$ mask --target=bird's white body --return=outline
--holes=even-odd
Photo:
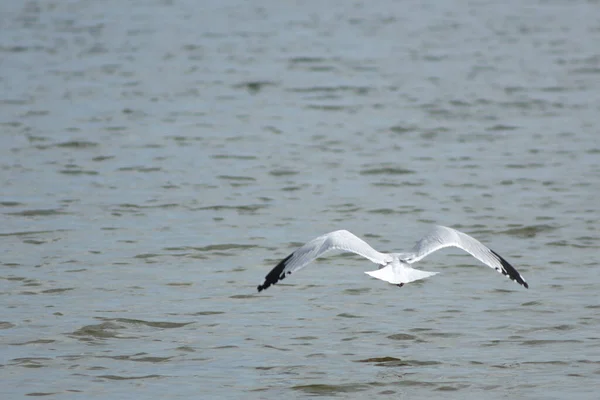
[[[387,265],[379,269],[371,271],[365,271],[365,274],[369,275],[372,277],[394,284],[403,284],[426,278],[437,274],[437,272],[431,272],[419,270],[411,268],[409,264],[404,262],[395,256],[394,259]]]
[[[461,248],[486,265],[494,269],[518,283],[528,288],[528,284],[516,269],[498,254],[467,234],[448,227],[436,226],[433,230],[418,241],[409,253],[382,253],[374,249],[363,240],[346,230],[339,230],[317,237],[299,248],[275,266],[265,278],[263,284],[258,286],[259,292],[269,287],[293,272],[302,268],[325,253],[334,250],[348,251],[362,256],[379,265],[380,269],[364,272],[373,277],[394,284],[400,285],[433,276],[437,272],[429,272],[415,269],[410,266],[434,251],[451,246]]]

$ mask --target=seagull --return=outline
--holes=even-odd
[[[267,274],[263,283],[257,287],[259,293],[289,275],[303,268],[317,258],[332,250],[339,250],[358,254],[379,265],[379,269],[364,272],[372,277],[394,284],[400,287],[407,283],[423,279],[437,274],[437,272],[431,272],[414,269],[411,265],[437,250],[447,247],[457,247],[465,251],[486,265],[525,287],[529,287],[522,275],[500,255],[487,247],[474,238],[460,231],[445,226],[437,226],[416,243],[410,252],[402,253],[382,253],[375,250],[365,241],[346,230],[338,230],[318,237],[308,242],[283,259]]]

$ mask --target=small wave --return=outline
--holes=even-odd
[[[25,210],[17,212],[6,213],[6,215],[21,216],[27,217],[38,216],[47,216],[64,215],[71,214],[58,209],[33,209],[29,210]]]
[[[388,339],[395,340],[403,341],[404,340],[413,340],[417,339],[417,337],[413,335],[401,333],[397,334],[395,334],[387,336]]]
[[[506,230],[499,232],[501,233],[513,236],[524,238],[529,238],[534,237],[538,234],[544,232],[549,232],[558,228],[550,225],[544,224],[536,225],[518,227],[510,228]]]
[[[301,391],[311,395],[333,395],[341,393],[354,393],[359,391],[363,391],[368,389],[372,386],[365,384],[348,384],[342,385],[320,384],[311,384],[309,385],[302,385],[292,386],[291,389]]]
[[[162,375],[152,374],[151,375],[137,376],[130,376],[108,375],[101,375],[97,377],[107,379],[114,380],[136,380],[145,379],[158,378],[163,377]]]
[[[411,174],[415,173],[415,171],[399,167],[378,167],[374,168],[369,168],[361,170],[360,173],[362,175],[400,175]]]

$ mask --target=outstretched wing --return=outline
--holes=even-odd
[[[367,243],[350,232],[345,230],[338,230],[318,237],[310,241],[292,253],[276,265],[266,276],[263,284],[257,287],[259,292],[267,288],[281,280],[287,275],[302,268],[320,256],[332,250],[341,250],[354,253],[362,256],[377,264],[384,265],[392,261],[392,255],[381,253],[375,250]]]
[[[409,263],[415,263],[435,251],[447,247],[457,247],[467,252],[486,265],[496,270],[516,282],[528,288],[528,284],[520,273],[510,264],[498,254],[467,234],[461,232],[444,226],[436,226],[433,230],[418,241],[413,248],[411,253],[408,253],[403,260]]]

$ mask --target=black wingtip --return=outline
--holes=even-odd
[[[266,275],[265,280],[262,285],[258,285],[257,288],[258,292],[265,290],[279,281],[284,279],[285,275],[284,270],[289,260],[293,255],[293,253],[282,260]]]
[[[512,280],[515,281],[523,286],[528,289],[529,287],[528,283],[524,280],[520,274],[515,268],[496,252],[492,250],[490,250],[498,259],[501,263],[503,268],[500,272],[504,275],[508,277]]]

